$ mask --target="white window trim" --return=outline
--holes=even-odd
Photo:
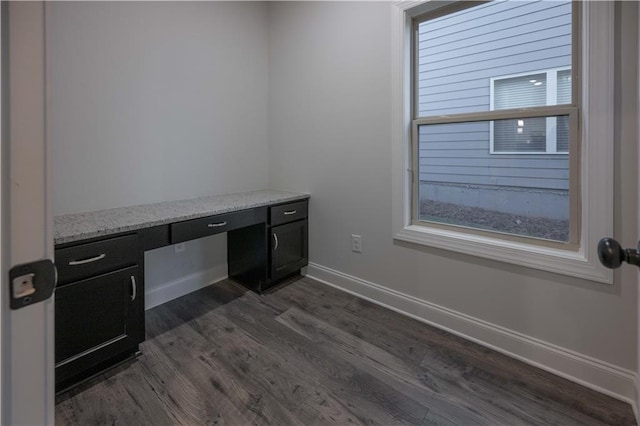
[[[490,77],[490,111],[494,111],[495,94],[494,87],[495,81],[538,74],[546,74],[547,79],[546,96],[546,106],[557,106],[557,74],[561,71],[571,70],[571,66],[555,68],[528,72],[494,77]],[[547,117],[546,122],[546,148],[545,152],[539,151],[495,151],[494,146],[494,121],[491,121],[489,127],[490,155],[567,155],[568,151],[557,151],[557,140],[556,135],[557,117]]]
[[[600,238],[613,235],[613,201],[614,69],[614,23],[613,2],[582,2],[582,40],[581,63],[582,104],[580,110],[582,125],[582,157],[580,161],[581,232],[578,252],[482,236],[461,231],[425,226],[411,225],[411,184],[412,180],[411,145],[411,63],[410,58],[411,18],[442,6],[444,2],[420,1],[392,3],[392,129],[392,230],[394,239],[407,242],[434,247],[551,272],[609,284],[613,284],[613,271],[599,264],[596,249],[597,242]]]

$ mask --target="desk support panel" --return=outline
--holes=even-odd
[[[253,226],[242,228],[227,233],[228,274],[230,278],[244,285],[254,291],[260,293],[267,285],[268,252],[267,241],[267,230],[266,223],[262,223]]]

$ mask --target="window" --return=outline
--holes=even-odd
[[[394,86],[393,227],[395,239],[610,283],[612,273],[599,265],[595,252],[596,240],[611,233],[612,225],[611,171],[612,153],[610,145],[600,141],[613,139],[613,107],[613,8],[603,2],[544,1],[442,2],[398,2],[396,6]]]
[[[572,77],[571,68],[566,69],[541,71],[530,74],[490,78],[490,110],[496,110],[565,104],[571,104],[571,81]],[[506,120],[494,123],[490,129],[490,153],[495,154],[523,154],[527,153],[568,154],[569,142],[569,123],[566,117],[550,117],[513,120]]]
[[[570,180],[570,152],[579,152],[566,140],[563,154],[557,151],[557,120],[570,122],[564,136],[577,142],[579,133],[578,120],[568,120],[580,112],[571,86],[565,88],[567,103],[558,104],[557,79],[559,70],[578,73],[578,67],[572,67],[572,47],[578,42],[572,23],[574,4],[569,0],[551,1],[462,3],[462,8],[443,15],[428,13],[414,18],[414,98],[416,105],[413,121],[416,132],[413,143],[416,163],[414,181],[414,223],[464,227],[468,230],[492,232],[538,240],[528,242],[576,247],[579,237],[578,222],[569,219],[578,208],[577,198],[572,196],[578,185]],[[547,64],[551,71],[538,71],[540,64]],[[491,158],[496,154],[512,154],[499,158]]]

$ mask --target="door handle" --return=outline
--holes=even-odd
[[[274,241],[274,246],[273,251],[276,251],[278,247],[279,243],[279,241],[276,233],[273,233]]]
[[[622,248],[619,242],[612,238],[604,238],[599,241],[597,251],[600,262],[606,267],[612,269],[619,268],[624,261],[640,268],[640,240],[638,243],[638,248],[634,249],[630,248],[626,249]]]
[[[137,292],[137,286],[135,278],[135,276],[131,275],[132,293],[131,297],[131,301],[135,301]]]
[[[209,229],[210,228],[221,227],[227,225],[227,222],[225,221],[217,223],[212,223],[208,224]]]
[[[83,265],[84,264],[90,263],[104,259],[107,255],[104,253],[97,256],[90,258],[80,260],[76,260],[70,261],[67,263],[71,266]]]

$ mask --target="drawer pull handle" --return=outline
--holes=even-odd
[[[75,266],[89,263],[101,260],[105,258],[106,254],[105,255],[104,253],[97,256],[91,258],[80,260],[69,261],[69,265],[71,266]]]
[[[276,251],[278,247],[279,243],[279,241],[276,233],[273,234],[274,240],[274,246],[273,251]]]
[[[226,225],[227,223],[225,220],[224,222],[214,223],[207,224],[209,228],[221,227]]]
[[[284,215],[292,215],[297,213],[297,210],[292,210],[290,211],[286,211],[285,210]]]
[[[134,301],[136,298],[137,290],[137,286],[136,281],[134,276],[132,274],[131,278],[132,290],[131,301]]]

